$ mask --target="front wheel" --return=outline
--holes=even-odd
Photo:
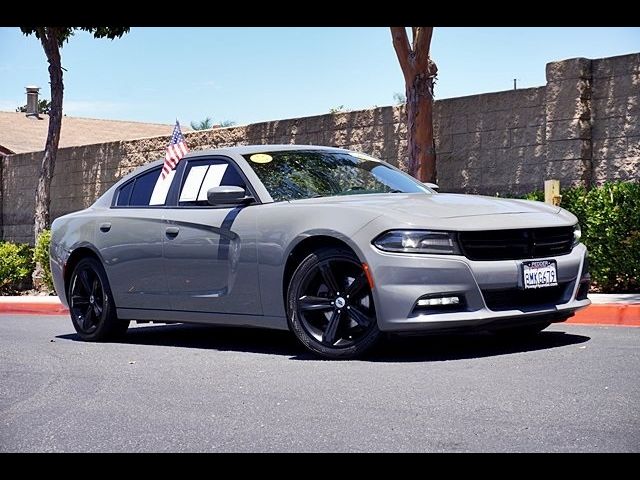
[[[349,359],[357,357],[373,346],[380,336],[371,289],[361,263],[353,253],[347,250],[334,248],[326,248],[312,253],[303,260],[294,273],[288,289],[287,302],[289,326],[301,343],[318,355],[332,359]]]
[[[116,311],[107,277],[102,264],[96,259],[89,257],[81,260],[76,265],[70,278],[68,293],[69,309],[74,327],[79,336],[86,341],[102,341],[114,339],[124,334],[129,326],[129,321],[124,321],[117,318]]]

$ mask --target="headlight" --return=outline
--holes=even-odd
[[[459,255],[460,252],[453,232],[420,230],[393,230],[384,233],[379,236],[373,241],[373,245],[379,249],[388,252],[416,253],[429,254],[452,254]]]
[[[573,238],[573,242],[572,247],[574,247],[580,242],[581,236],[581,228],[579,224],[579,223],[575,225],[574,224]]]

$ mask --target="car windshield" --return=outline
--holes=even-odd
[[[409,176],[372,157],[354,152],[341,152],[317,150],[278,151],[244,155],[270,194],[274,201],[293,200],[328,196],[385,193],[433,193],[431,190]]]

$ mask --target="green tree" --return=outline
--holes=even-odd
[[[406,95],[398,92],[397,92],[393,94],[393,98],[396,105],[401,105],[406,103]]]
[[[219,123],[220,127],[228,127],[236,125],[236,122],[231,120],[224,120]]]
[[[211,118],[212,117],[206,117],[205,119],[198,122],[192,121],[190,123],[192,129],[197,130],[204,130],[213,128],[213,122]]]
[[[40,168],[37,187],[35,194],[34,235],[34,242],[38,240],[41,233],[50,226],[50,187],[54,171],[60,136],[63,106],[63,69],[61,63],[61,48],[74,34],[76,30],[82,30],[93,34],[94,38],[107,38],[112,39],[119,38],[129,31],[129,27],[41,27],[25,26],[20,29],[26,36],[35,35],[41,44],[47,59],[50,79],[51,97],[48,131],[43,157]],[[33,274],[34,287],[40,288],[43,271],[42,265],[37,264]]]
[[[51,102],[45,99],[42,99],[38,101],[38,113],[47,114],[47,116],[50,112],[51,106]],[[27,112],[27,105],[23,105],[25,106],[18,107],[15,112]]]
[[[393,44],[404,76],[406,89],[406,106],[408,141],[409,173],[421,181],[436,182],[436,160],[433,131],[433,93],[437,67],[430,57],[430,45],[434,27],[412,27],[412,43],[409,42],[406,27],[390,27],[391,31]]]

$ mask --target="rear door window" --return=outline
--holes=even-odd
[[[209,206],[207,199],[207,191],[211,188],[219,186],[238,186],[246,189],[246,183],[238,171],[236,166],[222,159],[208,159],[204,160],[192,160],[187,164],[183,177],[183,181],[178,200],[180,206]]]

